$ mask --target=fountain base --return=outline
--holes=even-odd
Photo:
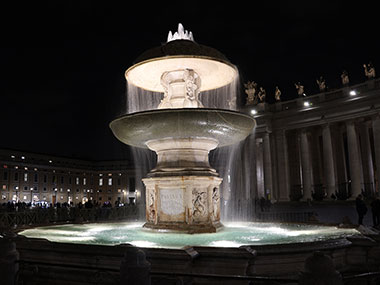
[[[111,124],[111,128],[118,139],[127,144],[134,146],[148,148],[157,154],[157,164],[143,180],[146,188],[146,227],[157,229],[172,229],[189,233],[202,232],[215,232],[220,226],[220,195],[219,187],[222,181],[217,172],[209,165],[209,152],[217,147],[228,146],[244,139],[249,135],[255,125],[254,119],[247,115],[228,110],[193,108],[184,108],[182,109],[165,109],[142,112],[126,115],[115,120]]]
[[[161,222],[156,225],[148,222],[143,225],[144,228],[146,228],[159,231],[178,232],[190,234],[207,233],[215,233],[222,229],[223,228],[223,224],[219,222],[208,224],[190,225],[183,223],[167,223]]]
[[[222,227],[220,220],[220,203],[219,186],[222,181],[221,178],[213,176],[169,176],[167,177],[151,177],[143,179],[146,189],[146,222],[144,227],[153,229],[162,230],[178,231],[189,233],[196,233],[215,232]]]

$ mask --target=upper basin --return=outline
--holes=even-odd
[[[227,110],[200,108],[187,108],[182,109],[164,109],[147,111],[129,114],[120,117],[112,121],[110,125],[114,135],[122,142],[128,145],[147,149],[146,142],[153,139],[198,137],[211,138],[215,139],[219,142],[218,147],[226,146],[234,144],[246,138],[252,131],[255,126],[255,121],[251,116],[234,111]]]
[[[232,82],[236,77],[238,73],[237,68],[221,53],[215,49],[187,40],[175,40],[158,47],[153,48],[145,52],[137,58],[134,64],[125,72],[125,76],[128,82],[136,86],[145,90],[149,90],[155,92],[165,92],[161,82],[161,78],[162,74],[168,71],[188,69],[194,70],[200,77],[202,81],[200,92],[219,88]]]

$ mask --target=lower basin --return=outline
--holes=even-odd
[[[329,226],[298,224],[262,223],[224,223],[224,228],[216,233],[192,234],[179,233],[175,232],[153,231],[142,227],[143,223],[119,222],[115,223],[68,224],[33,228],[22,231],[18,234],[31,238],[44,238],[50,241],[57,242],[85,244],[110,245],[109,246],[127,243],[140,247],[153,248],[168,248],[177,249],[189,246],[230,247],[237,247],[249,245],[288,244],[292,243],[313,242],[346,237],[360,233],[354,229],[340,228]]]
[[[234,144],[246,138],[251,132],[255,125],[255,121],[251,116],[230,110],[199,108],[184,108],[182,109],[163,109],[139,112],[125,115],[118,118],[110,123],[110,127],[117,138],[122,142],[129,145],[142,148],[147,148],[146,143],[153,139],[158,140],[168,138],[176,139],[193,138],[210,138],[215,139],[218,143],[218,147],[226,146]]]

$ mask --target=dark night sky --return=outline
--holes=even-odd
[[[1,130],[0,147],[43,153],[94,159],[125,159],[128,155],[128,148],[117,141],[113,136],[107,124],[124,109],[125,83],[124,72],[138,55],[144,51],[165,42],[169,30],[175,31],[179,22],[194,34],[195,41],[216,48],[225,54],[239,69],[242,82],[253,80],[266,89],[270,101],[275,86],[279,85],[284,98],[290,99],[296,97],[294,82],[301,81],[309,94],[317,93],[316,78],[323,74],[330,88],[338,88],[340,84],[340,75],[343,69],[348,70],[352,84],[365,81],[362,64],[372,61],[380,74],[380,22],[374,4],[356,1],[356,6],[351,6],[344,1],[262,1],[268,4],[258,6],[258,1],[227,1],[227,5],[220,1],[193,1],[186,5],[159,1],[152,5],[147,1],[131,5],[130,1],[64,1],[64,6],[56,7],[52,4],[23,6],[18,2],[12,7],[2,7],[0,56],[1,60],[0,110]]]

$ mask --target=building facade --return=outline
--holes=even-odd
[[[79,202],[84,203],[89,200],[96,201],[102,204],[105,202],[114,205],[117,201],[124,204],[134,203],[141,195],[135,187],[135,182],[133,166],[127,161],[104,161],[96,162],[67,158],[10,150],[0,149],[0,170],[1,202],[14,201],[38,203],[66,203],[78,204]]]
[[[251,191],[257,197],[267,197],[274,201],[336,199],[354,199],[361,193],[370,196],[379,195],[380,167],[380,79],[371,79],[364,83],[300,98],[283,102],[279,101],[274,104],[260,103],[256,105],[245,106],[243,111],[254,116],[258,126],[248,139],[256,169]]]
[[[355,199],[360,192],[372,197],[379,194],[380,168],[380,79],[373,79],[360,84],[283,102],[278,101],[274,104],[261,103],[244,107],[240,110],[255,117],[258,126],[242,145],[238,172],[244,171],[249,180],[248,184],[238,183],[233,187],[226,187],[231,191],[240,193],[236,199],[236,205],[252,203],[253,199],[265,197],[273,201],[340,199]],[[89,200],[112,203],[145,203],[144,189],[136,189],[142,185],[136,181],[134,165],[131,161],[104,161],[96,162],[2,149],[0,153],[0,188],[2,202],[15,201],[39,203],[84,203]],[[214,167],[219,170],[228,166],[224,160],[216,159]],[[224,177],[224,185],[230,184],[230,172],[234,169],[227,169],[229,174]],[[227,191],[222,192],[223,199],[228,201],[230,195]]]

